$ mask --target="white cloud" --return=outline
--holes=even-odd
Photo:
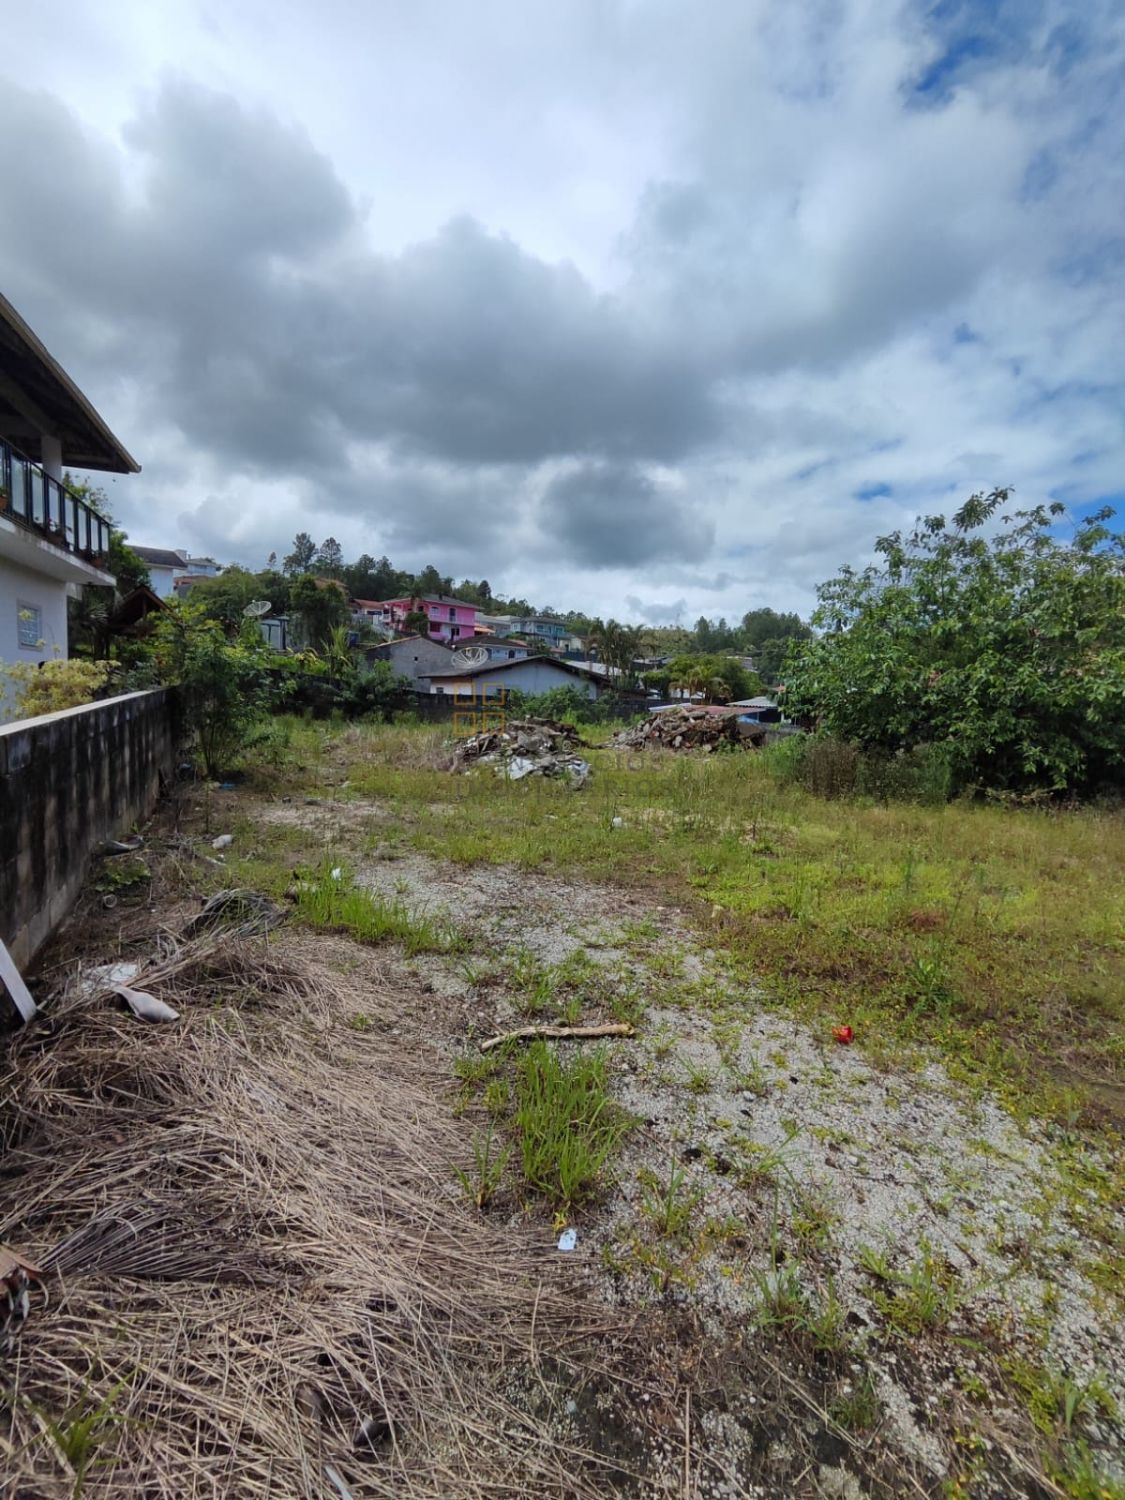
[[[42,59],[32,93],[23,68],[0,97],[6,141],[0,192],[25,211],[6,220],[0,283],[141,457],[145,474],[111,487],[119,515],[139,541],[189,545],[255,564],[304,528],[407,566],[428,562],[557,605],[650,619],[739,613],[760,603],[808,609],[816,581],[868,555],[875,535],[981,487],[1010,483],[1028,504],[1056,492],[1079,504],[1121,488],[1125,364],[1119,333],[1125,311],[1125,117],[1118,104],[1125,25],[1109,0],[1075,11],[1061,0],[931,9],[897,0],[779,6],[766,0],[707,0],[701,4],[426,0],[406,8],[327,0],[323,6],[115,6],[103,13],[49,0],[13,18],[7,55]]]

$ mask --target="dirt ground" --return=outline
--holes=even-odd
[[[484,1257],[519,1248],[515,1269],[535,1302],[568,1299],[597,1334],[586,1347],[553,1306],[538,1353],[534,1336],[474,1370],[495,1404],[483,1410],[452,1382],[443,1425],[394,1436],[393,1449],[352,1467],[291,1418],[298,1360],[280,1380],[264,1325],[255,1331],[257,1381],[295,1434],[291,1465],[275,1479],[245,1476],[236,1464],[185,1466],[172,1488],[136,1484],[143,1437],[122,1425],[78,1481],[84,1495],[548,1494],[724,1497],[948,1495],[1104,1497],[1125,1481],[1125,1346],[1117,1310],[1087,1255],[1092,1214],[1102,1234],[1125,1235],[1122,1205],[1105,1199],[1113,1164],[1056,1129],[1020,1126],[996,1098],[968,1092],[935,1062],[913,1071],[877,1067],[861,1049],[807,1029],[733,976],[682,910],[631,892],[499,866],[452,866],[379,840],[394,814],[376,801],[261,798],[241,790],[222,805],[225,826],[277,830],[293,838],[295,879],[321,846],[350,852],[356,884],[415,918],[438,917],[462,937],[457,952],[408,955],[394,943],[371,948],[340,934],[301,933],[298,954],[336,997],[304,1043],[318,1060],[325,1036],[374,1047],[365,1062],[346,1053],[349,1078],[369,1065],[372,1098],[400,1071],[444,1133],[437,1164],[401,1163],[402,1173],[422,1173],[428,1210]],[[481,1097],[459,1079],[458,1067],[490,1035],[561,1014],[586,1024],[629,1017],[637,1034],[606,1045],[613,1098],[634,1120],[598,1198],[562,1220],[506,1182],[483,1214],[459,1190],[456,1173],[487,1116]],[[107,892],[100,872],[39,972],[47,1026],[36,1048],[52,1047],[52,1005],[80,990],[83,970],[121,960],[147,963],[161,932],[181,933],[203,897],[226,881],[191,797],[153,821],[136,884]],[[61,1199],[39,1218],[25,1204],[51,1136],[24,1098],[0,1189],[0,1235],[35,1260],[89,1203],[65,1210],[67,1137],[53,1141]],[[5,1371],[10,1392],[31,1380],[41,1336],[73,1380],[63,1405],[99,1377],[65,1350],[67,1296],[30,1316]],[[14,1494],[30,1500],[76,1472],[26,1419],[8,1426],[8,1457],[35,1452]],[[253,1058],[276,1046],[285,1015],[275,1009],[233,1035]],[[142,1313],[143,1283],[94,1277],[124,1325]],[[237,1005],[224,990],[209,1011],[192,989],[174,1033],[191,1033]],[[99,1100],[98,1128],[129,1137],[131,1104],[111,1092]],[[59,1027],[57,1045],[75,1045],[98,1005],[91,997]],[[472,1480],[464,1449],[489,1422],[488,1463]],[[292,921],[254,943],[284,957],[296,937]],[[366,1169],[345,1151],[338,1190],[346,1210],[347,1176]],[[528,1466],[531,1440],[555,1447],[552,1462]],[[556,1248],[563,1226],[578,1231],[573,1252]],[[262,1233],[274,1252],[285,1234]],[[106,1179],[103,1208],[119,1190]]]

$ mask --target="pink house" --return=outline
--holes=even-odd
[[[381,602],[382,623],[397,631],[403,631],[405,618],[412,612],[424,612],[428,619],[428,634],[430,639],[451,643],[463,636],[474,636],[476,619],[479,612],[478,607],[445,595],[410,596]]]

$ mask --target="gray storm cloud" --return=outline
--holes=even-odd
[[[1062,8],[1045,0],[1036,26],[1001,7],[987,57],[958,53],[958,32],[891,0],[791,13],[713,0],[684,28],[655,3],[600,31],[584,10],[542,89],[544,107],[594,142],[581,202],[597,202],[598,143],[608,156],[629,128],[579,83],[585,47],[613,45],[638,126],[659,117],[661,146],[604,228],[613,274],[533,251],[454,201],[427,232],[389,250],[364,190],[320,142],[314,101],[289,88],[284,107],[200,83],[186,67],[157,76],[116,131],[102,130],[74,103],[13,77],[0,90],[0,285],[109,414],[123,412],[146,472],[125,498],[123,518],[159,542],[156,511],[221,554],[257,560],[315,514],[354,551],[392,548],[489,576],[509,567],[520,590],[558,595],[557,573],[642,600],[650,616],[717,603],[698,578],[731,580],[730,593],[774,588],[779,605],[867,547],[876,531],[958,487],[1013,480],[1030,499],[1059,485],[1079,499],[1103,487],[1124,444],[1112,411],[1125,381],[1119,345],[1107,335],[1121,309],[1119,171],[1125,128],[1112,106],[1123,44],[1098,5],[1070,33],[1048,23]],[[527,110],[536,93],[520,59],[542,65],[532,32],[523,32],[510,61],[512,96]],[[503,99],[503,60],[463,41],[465,56]],[[533,171],[533,146],[511,140],[519,172]]]

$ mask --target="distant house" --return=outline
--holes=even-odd
[[[67,598],[87,584],[112,586],[116,580],[105,570],[110,540],[110,523],[62,483],[63,468],[125,473],[139,473],[139,467],[84,395],[7,300],[0,295],[0,675],[4,664],[37,663],[68,654]]]
[[[188,562],[186,554],[180,551],[130,544],[132,549],[148,568],[151,589],[158,598],[167,599],[173,595],[176,576],[186,571]]]
[[[782,716],[775,701],[767,696],[757,696],[749,699],[732,701],[727,707],[740,709],[740,718],[766,723],[779,721]]]
[[[382,623],[395,630],[402,631],[407,615],[420,612],[427,616],[429,638],[450,642],[476,633],[476,619],[480,612],[478,607],[452,597],[439,595],[413,595],[381,602]]]
[[[522,660],[490,662],[486,665],[472,669],[452,667],[429,674],[433,691],[450,694],[466,694],[493,696],[502,690],[516,690],[529,695],[536,695],[561,687],[575,688],[585,697],[595,700],[607,685],[607,679],[601,674],[546,655],[533,655]]]
[[[379,629],[387,628],[384,623],[384,604],[380,601],[353,598],[350,602],[353,622],[357,624],[366,624]]]
[[[217,562],[209,557],[199,558],[187,557],[183,568],[178,571],[173,579],[173,591],[176,596],[182,598],[187,597],[193,586],[202,579],[217,576],[221,571]]]
[[[550,650],[563,650],[571,637],[571,630],[564,622],[547,616],[527,616],[523,617],[507,617],[502,628],[494,626],[497,635],[520,635]]]
[[[200,578],[217,576],[220,570],[217,561],[208,557],[191,557],[181,549],[165,549],[130,544],[133,550],[148,567],[151,587],[156,596],[163,599],[176,595],[186,594],[193,583]]]
[[[384,660],[389,662],[397,675],[407,678],[422,691],[430,691],[429,680],[433,673],[449,671],[454,649],[441,641],[414,635],[409,635],[377,645],[364,648],[364,656],[369,663]]]
[[[485,635],[473,635],[459,638],[456,644],[458,650],[477,648],[487,651],[489,661],[523,660],[532,654],[534,649],[522,640]]]
[[[500,635],[511,634],[514,621],[513,617],[505,615],[490,614],[480,610],[477,617],[476,626],[478,633]]]

